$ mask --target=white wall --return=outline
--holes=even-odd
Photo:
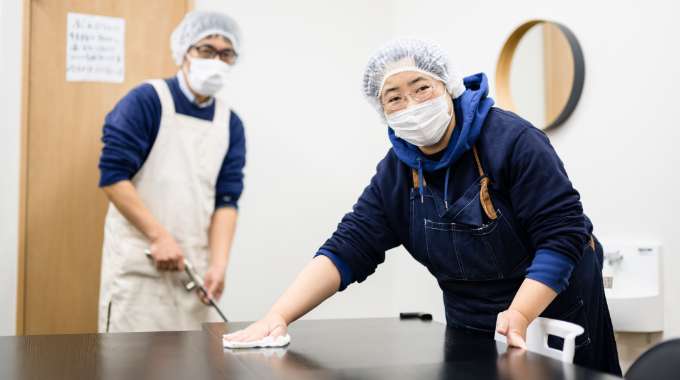
[[[13,335],[16,330],[16,303],[18,223],[20,114],[21,66],[22,5],[20,1],[0,1],[0,79],[0,142],[0,182],[0,335]]]
[[[234,70],[227,96],[244,121],[246,129],[248,154],[245,189],[240,205],[241,214],[223,302],[227,314],[235,320],[251,320],[260,317],[334,230],[341,217],[349,210],[375,171],[375,166],[389,148],[385,127],[361,95],[361,76],[368,54],[388,37],[389,21],[383,8],[387,1],[377,2],[370,9],[361,1],[326,2],[296,1],[226,2],[205,0],[196,2],[197,8],[219,10],[232,15],[242,27],[244,36],[242,60]],[[395,315],[392,294],[394,264],[390,262],[360,287],[354,287],[327,302],[308,316],[314,318],[384,316]]]
[[[542,25],[536,25],[527,31],[517,46],[514,53],[509,78],[511,96],[518,114],[535,125],[540,127],[546,125],[546,98],[544,50],[544,34]]]

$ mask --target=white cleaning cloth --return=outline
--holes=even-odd
[[[223,347],[232,349],[237,348],[260,348],[279,347],[283,347],[289,344],[291,339],[289,333],[283,336],[279,336],[275,338],[268,336],[259,340],[252,341],[246,342],[240,342],[230,341],[223,335]]]

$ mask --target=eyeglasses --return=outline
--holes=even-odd
[[[398,89],[387,90],[381,98],[381,102],[384,110],[387,114],[403,110],[407,108],[409,104],[408,98],[418,104],[429,100],[440,94],[441,96],[441,90],[438,88],[444,86],[436,86],[435,80],[421,79],[415,84],[414,88],[407,92],[403,92]]]
[[[191,46],[190,49],[194,49],[197,53],[200,58],[207,59],[213,59],[219,56],[220,60],[228,64],[233,64],[238,56],[238,55],[233,49],[229,48],[221,50],[217,50],[210,45],[199,45],[197,46]]]

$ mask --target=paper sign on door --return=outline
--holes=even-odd
[[[74,13],[68,13],[67,17],[66,60],[66,81],[87,81],[120,83],[124,81],[125,67],[125,20],[120,18]]]

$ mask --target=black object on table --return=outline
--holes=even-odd
[[[222,334],[245,327],[246,323],[214,323],[204,325],[203,331],[0,337],[0,379],[7,379],[220,379],[448,379],[610,379],[614,377],[531,353],[512,350],[502,354],[506,346],[494,342],[489,335],[472,334],[447,328],[441,323],[416,320],[380,319],[349,319],[345,320],[313,320],[297,322],[290,327],[291,343],[287,348],[230,350],[222,348]]]
[[[418,312],[401,312],[398,317],[402,320],[415,319],[419,319],[423,321],[430,321],[433,319],[432,314],[428,313]]]

